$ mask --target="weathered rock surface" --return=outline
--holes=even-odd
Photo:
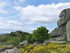
[[[25,39],[24,41],[19,44],[22,45],[26,46],[28,43],[27,39],[26,41]]]
[[[64,35],[65,37],[66,33],[66,29],[64,28],[67,26],[63,25],[65,26],[58,27],[56,28],[51,32],[52,36],[60,36]]]
[[[64,9],[60,14],[59,16],[60,18],[57,23],[57,26],[59,27],[56,28],[50,33],[52,37],[52,39],[57,40],[63,40],[65,37],[69,42],[70,40],[70,20],[69,22],[70,18],[70,9],[68,8],[69,9]],[[57,38],[60,37],[59,39]]]
[[[66,28],[67,40],[70,41],[70,21],[66,24]]]
[[[22,53],[15,47],[12,49],[7,49],[4,51],[0,52],[1,53]]]
[[[60,14],[59,16],[60,18],[57,23],[58,26],[60,26],[67,23],[65,21],[66,14],[66,10],[63,10]]]
[[[58,26],[61,26],[66,24],[70,19],[70,9],[64,9],[60,14],[59,16],[60,18],[58,22],[57,23]]]

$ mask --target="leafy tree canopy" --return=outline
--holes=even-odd
[[[34,30],[32,35],[30,35],[31,39],[30,37],[31,43],[32,41],[35,42],[33,41],[43,42],[45,40],[50,38],[50,36],[48,32],[48,29],[45,29],[47,28],[42,26],[40,27],[35,30]]]

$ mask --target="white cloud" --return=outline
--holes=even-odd
[[[55,28],[55,27],[53,27],[53,23],[56,23],[58,20],[59,19],[59,15],[62,10],[66,8],[70,8],[70,3],[67,2],[67,3],[57,3],[56,5],[54,2],[53,4],[46,4],[46,5],[42,4],[38,6],[30,5],[25,7],[17,6],[14,7],[17,13],[18,12],[17,15],[15,15],[17,17],[17,19],[15,18],[16,20],[11,20],[11,17],[10,20],[7,20],[5,18],[2,17],[2,18],[0,17],[0,32],[1,30],[4,30],[4,31],[11,31],[11,30],[23,30],[23,31],[28,31],[28,32],[31,32],[33,29],[36,29],[37,27],[39,27],[39,26],[43,26],[43,25],[47,27],[48,26],[48,29],[50,29],[50,32],[52,28]],[[2,9],[6,4],[0,4],[0,8],[1,10],[0,13],[4,12],[2,11]],[[18,17],[20,17],[18,22]],[[49,23],[51,23],[51,25]],[[17,16],[18,15],[18,17]],[[20,1],[20,0],[19,0]],[[2,6],[3,5],[3,6]],[[5,12],[5,11],[4,11]],[[49,25],[49,26],[48,26]]]
[[[0,32],[1,30],[6,31],[4,30],[9,31],[7,30],[11,31],[15,30],[13,31],[18,30],[22,30],[23,28],[22,23],[19,22],[15,20],[7,20],[2,17],[0,17]]]
[[[59,18],[59,14],[62,10],[66,8],[70,8],[70,3],[68,2],[66,3],[60,3],[54,4],[56,3],[50,4],[43,5],[45,4],[43,4],[38,6],[34,6],[30,5],[25,7],[17,6],[15,8],[18,12],[19,10],[19,13],[20,17],[21,17],[24,21],[25,19],[28,24],[41,23],[48,23],[49,21],[49,23],[53,22],[57,22],[57,21]]]

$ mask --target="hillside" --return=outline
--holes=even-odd
[[[30,33],[20,31],[17,31],[13,32],[5,34],[0,34],[0,45],[4,45],[2,44],[6,45],[10,44],[8,45],[12,44],[11,45],[15,44],[19,45],[18,44],[24,40],[26,40],[26,36],[30,34]]]
[[[30,44],[24,47],[19,48],[19,50],[23,53],[70,53],[70,44],[62,44],[52,43],[48,43],[45,45],[39,45],[33,46]]]

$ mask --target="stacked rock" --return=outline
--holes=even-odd
[[[60,40],[67,39],[67,41],[70,41],[70,9],[68,8],[69,9],[64,9],[60,14],[59,16],[60,18],[57,23],[57,25],[58,27],[53,30],[50,34],[51,34],[52,40]]]

